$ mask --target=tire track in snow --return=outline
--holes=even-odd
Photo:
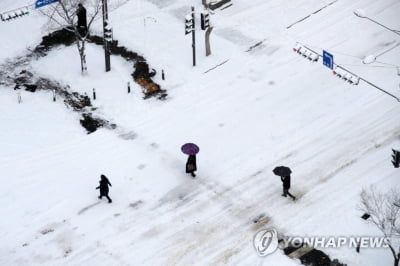
[[[183,217],[190,217],[216,203],[233,207],[223,209],[220,215],[210,218],[211,222],[201,225],[203,227],[209,227],[204,231],[193,233],[194,237],[200,234],[200,238],[196,238],[196,242],[180,251],[181,247],[179,243],[180,235],[188,231],[194,231],[193,226],[186,227],[185,229],[170,236],[170,238],[177,243],[163,251],[174,254],[169,262],[177,262],[181,261],[194,252],[198,246],[207,245],[214,247],[220,238],[221,242],[230,232],[234,232],[243,226],[258,210],[263,209],[263,196],[258,196],[268,191],[254,184],[260,181],[259,177],[269,166],[253,173],[250,178],[246,177],[238,180],[233,186],[225,187],[218,183],[205,178],[200,178],[195,180],[213,196],[211,198],[205,197],[200,201],[188,206],[182,205],[186,209],[181,212],[176,214],[172,221],[181,219]],[[340,164],[331,169],[330,174],[325,177],[324,182],[332,178],[346,168],[350,166],[365,154],[378,147],[390,142],[397,137],[397,133],[388,136],[385,132],[383,139],[377,143],[367,142],[367,148],[361,147],[361,151],[352,156],[351,160]],[[231,219],[241,221],[240,225],[236,222],[235,224],[229,223]],[[336,156],[340,159],[344,154],[348,154],[347,150]],[[252,199],[240,196],[247,195],[257,195]],[[209,238],[201,235],[213,235],[214,239],[210,240]],[[216,232],[225,232],[224,235],[216,236]],[[244,233],[243,239],[247,238],[249,233]],[[314,185],[307,183],[307,187],[314,187]],[[231,199],[240,198],[235,202]],[[179,252],[174,252],[174,250],[179,250]],[[267,196],[271,196],[270,192]]]
[[[177,244],[170,244],[168,248],[159,252],[174,253],[171,259],[169,256],[168,265],[175,265],[203,243],[207,246],[206,243],[210,241],[209,236],[218,233],[220,241],[226,241],[226,235],[234,235],[237,239],[239,231],[240,232],[243,245],[247,246],[249,242],[244,240],[249,238],[249,230],[253,233],[261,227],[264,226],[270,222],[270,218],[264,214],[264,218],[259,224],[255,224],[252,220],[256,215],[259,215],[260,209],[254,206],[264,205],[264,201],[257,198],[254,199],[248,198],[257,193],[263,198],[267,190],[259,191],[259,187],[253,184],[258,181],[259,176],[270,166],[264,168],[255,172],[251,176],[247,176],[236,182],[241,185],[235,185],[228,187],[223,186],[215,181],[206,180],[200,176],[195,182],[206,188],[209,194],[204,195],[199,201],[189,205],[183,205],[184,210],[175,214],[170,221],[163,224],[175,224],[183,218],[194,217],[204,209],[208,209],[216,204],[224,206],[218,215],[209,219],[207,225],[203,224],[195,225],[173,234],[168,238]],[[185,232],[194,230],[195,243],[189,245],[183,250],[181,250],[182,236]],[[236,251],[230,251],[222,250],[220,254],[215,254],[218,260],[228,261],[230,257],[236,255]],[[198,232],[194,229],[198,226],[202,228],[207,227],[207,231]],[[248,230],[240,230],[243,226],[249,228]],[[293,152],[283,157],[284,158],[292,156]],[[269,190],[275,190],[272,186]],[[214,249],[216,245],[210,245]],[[211,192],[211,198],[208,197]],[[177,249],[179,252],[175,254]],[[239,199],[235,201],[232,199]]]
[[[305,20],[318,13],[324,9],[337,2],[339,0],[334,0],[336,1],[331,2],[315,11],[314,11],[310,14],[293,23],[286,27],[286,29],[288,29],[297,24],[300,23]]]

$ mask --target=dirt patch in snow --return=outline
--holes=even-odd
[[[342,264],[336,259],[331,260],[328,255],[321,251],[314,248],[310,248],[306,245],[301,243],[295,247],[290,245],[283,248],[284,253],[289,257],[295,259],[299,259],[303,265],[310,266],[346,266],[346,264]],[[306,252],[302,252],[303,249]],[[284,240],[280,240],[280,242],[282,241]]]
[[[82,95],[76,92],[71,92],[68,86],[63,86],[57,82],[45,78],[35,77],[30,71],[24,70],[14,77],[9,77],[15,82],[14,90],[23,89],[27,91],[34,92],[39,90],[52,91],[56,97],[53,99],[61,98],[66,106],[73,109],[76,112],[80,112],[82,117],[80,123],[86,130],[89,134],[95,132],[98,128],[103,127],[111,129],[115,129],[116,125],[109,122],[109,121],[93,115],[94,108],[92,106],[90,98],[86,95]]]

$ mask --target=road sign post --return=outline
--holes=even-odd
[[[334,62],[333,55],[324,50],[323,51],[323,65],[324,65],[329,68],[332,69],[334,68]]]

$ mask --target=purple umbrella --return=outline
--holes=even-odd
[[[192,143],[188,143],[184,144],[181,148],[181,151],[185,154],[190,155],[194,155],[198,153],[199,152],[199,148],[196,144]]]

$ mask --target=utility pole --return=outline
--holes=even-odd
[[[110,28],[108,21],[108,13],[107,0],[102,0],[102,4],[103,22],[103,38],[104,42],[105,60],[105,68],[106,72],[107,72],[111,70],[110,59],[110,44],[108,40],[110,38],[108,37],[109,31],[109,26]]]
[[[191,8],[192,12],[192,23],[193,27],[192,34],[192,40],[193,56],[193,66],[196,66],[196,54],[195,37],[195,11],[194,7]]]

